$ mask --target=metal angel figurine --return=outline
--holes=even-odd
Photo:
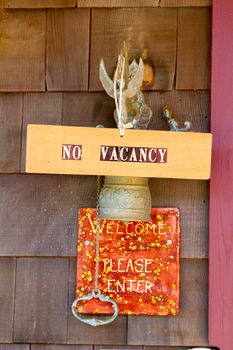
[[[183,127],[180,127],[178,123],[174,117],[174,116],[172,112],[168,107],[169,106],[164,106],[163,109],[163,116],[166,120],[170,129],[170,131],[177,131],[182,132],[189,131],[191,127],[191,123],[189,121],[185,121]]]
[[[113,80],[108,76],[103,59],[100,60],[99,74],[101,82],[107,94],[111,97],[115,99],[116,109],[114,113],[114,118],[122,136],[124,135],[124,129],[129,128],[146,129],[152,117],[152,112],[148,105],[145,103],[144,96],[141,90],[144,76],[144,64],[141,57],[138,64],[134,59],[129,65],[128,58],[128,49],[125,43],[124,44],[123,49],[118,57],[118,61]]]

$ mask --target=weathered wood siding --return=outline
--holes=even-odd
[[[203,181],[151,179],[150,183],[152,194],[153,206],[175,206],[181,209],[181,314],[177,317],[120,317],[112,324],[103,328],[93,329],[78,322],[71,316],[70,307],[75,295],[75,284],[77,224],[77,208],[82,207],[94,207],[96,202],[96,178],[91,176],[62,176],[25,174],[25,149],[26,127],[28,123],[66,125],[95,126],[100,123],[108,127],[114,127],[112,115],[115,102],[103,92],[98,77],[99,58],[103,55],[109,72],[113,71],[118,51],[123,39],[129,40],[131,56],[139,56],[146,46],[155,68],[155,85],[145,93],[146,98],[154,113],[150,129],[168,129],[161,117],[162,105],[169,104],[180,121],[191,120],[193,131],[209,131],[209,97],[210,33],[211,4],[209,0],[107,0],[39,0],[0,0],[0,194],[0,350],[29,350],[31,344],[31,350],[90,350],[111,349],[154,350],[185,349],[189,346],[208,345],[207,323],[208,219],[208,183]]]

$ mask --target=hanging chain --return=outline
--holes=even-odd
[[[99,219],[100,213],[99,214],[100,209],[100,205],[99,201],[101,188],[101,176],[97,176],[97,188],[96,207],[96,247],[96,254],[95,259],[96,257],[95,274],[95,289],[98,290],[99,271],[99,243],[100,225],[100,217]]]
[[[99,202],[101,186],[101,177],[97,175],[97,191],[96,214],[96,230],[95,234],[96,238],[96,253],[95,257],[96,261],[95,270],[95,283],[94,288],[89,294],[76,298],[72,304],[72,312],[75,318],[82,322],[94,327],[108,324],[114,321],[118,314],[118,307],[117,303],[108,296],[101,293],[98,285],[99,277],[99,245],[100,223],[100,204]],[[113,315],[107,316],[97,318],[96,315],[84,315],[77,312],[77,305],[80,301],[85,302],[92,299],[94,298],[98,299],[102,302],[109,303],[113,306]]]

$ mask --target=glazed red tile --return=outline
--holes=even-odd
[[[152,208],[151,214],[152,222],[129,222],[125,224],[119,220],[100,220],[99,249],[99,287],[104,295],[108,295],[117,302],[120,314],[149,315],[177,315],[179,311],[179,251],[180,237],[179,210],[175,208]],[[79,211],[77,279],[76,291],[77,297],[88,294],[95,286],[95,243],[96,221],[96,209],[86,208]],[[108,303],[100,302],[98,298],[87,302],[79,302],[77,308],[79,313],[94,313],[107,314],[112,312],[112,306]]]

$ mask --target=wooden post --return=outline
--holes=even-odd
[[[233,216],[233,47],[232,43],[233,39],[233,0],[213,0],[213,27],[212,58],[212,80],[211,103],[211,129],[213,136],[213,147],[212,170],[210,185],[210,215],[209,258],[209,341],[211,345],[217,346],[222,350],[231,350],[233,342],[233,333],[232,329],[233,321]]]

